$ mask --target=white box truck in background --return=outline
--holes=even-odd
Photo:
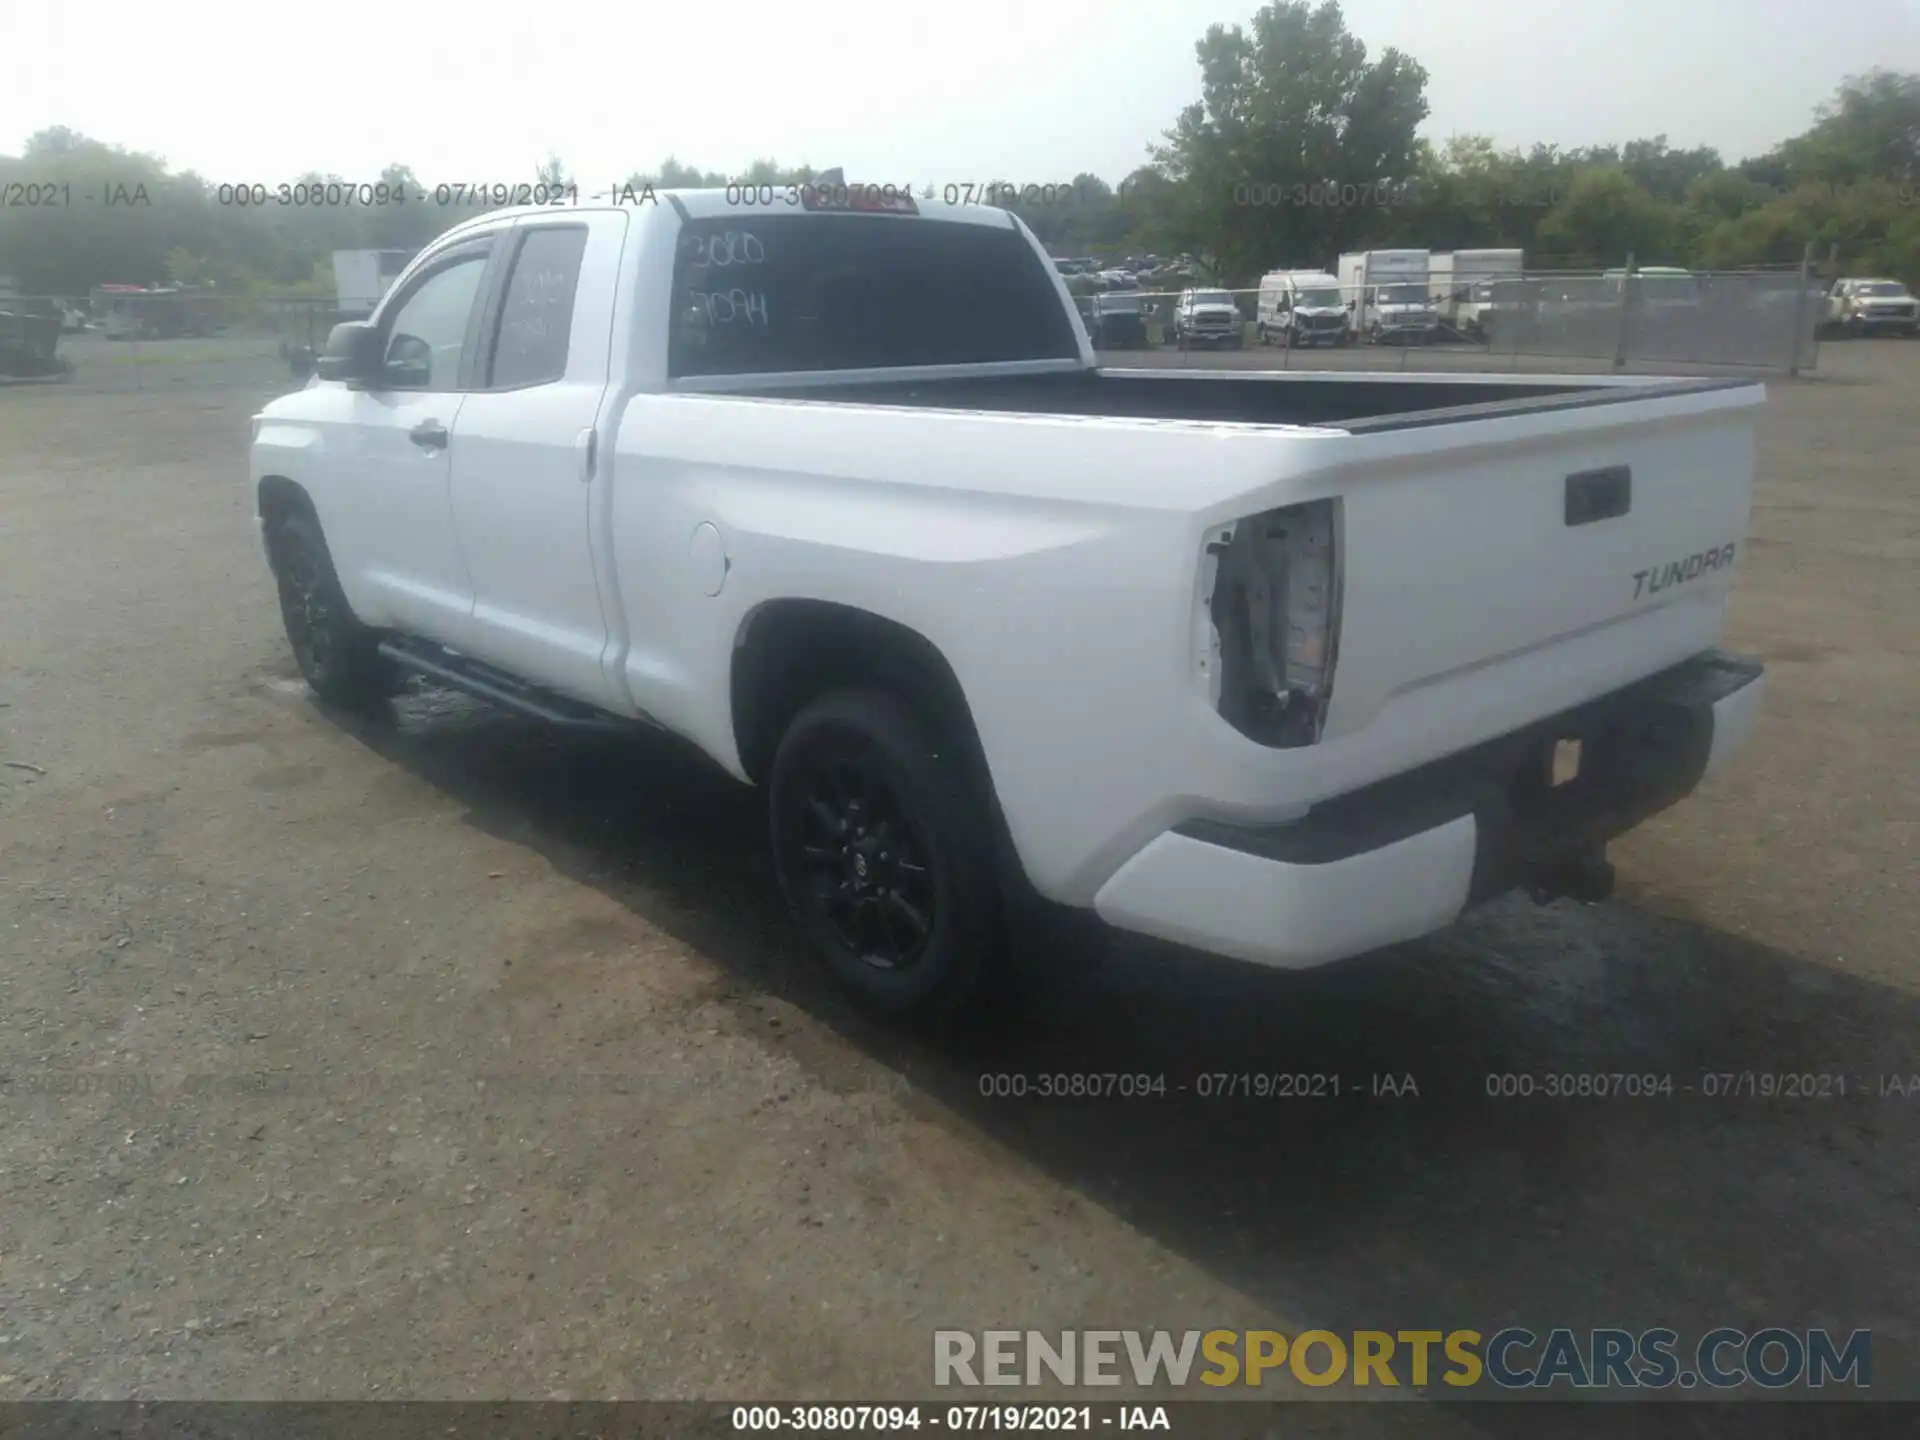
[[[1495,282],[1521,279],[1524,274],[1524,252],[1520,249],[1474,249],[1432,255],[1429,268],[1430,291],[1442,323],[1473,339],[1484,339],[1490,327],[1485,323],[1488,311],[1495,301]]]
[[[335,282],[337,319],[342,321],[364,319],[372,314],[380,299],[416,252],[403,249],[334,250],[332,257]]]
[[[1338,278],[1350,308],[1350,333],[1375,344],[1385,341],[1430,341],[1438,337],[1439,318],[1429,292],[1430,253],[1426,250],[1377,250],[1346,254],[1339,258]]]

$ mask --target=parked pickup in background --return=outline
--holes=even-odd
[[[1911,337],[1920,334],[1920,305],[1905,284],[1893,279],[1845,279],[1836,283],[1828,299],[1826,321],[1853,336],[1881,333],[1896,333]]]
[[[1040,900],[1095,913],[1112,926],[1271,966],[1311,967],[1443,928],[1474,903],[1514,887],[1593,900],[1607,893],[1606,842],[1687,794],[1747,737],[1761,694],[1760,666],[1716,650],[1748,525],[1758,384],[1727,380],[1101,369],[1061,278],[1023,223],[1003,210],[886,199],[840,186],[773,213],[729,207],[722,191],[673,193],[656,206],[494,211],[445,232],[408,266],[367,321],[337,327],[310,383],[255,416],[250,465],[261,533],[296,662],[318,696],[335,705],[377,704],[411,673],[563,728],[671,731],[765,794],[777,878],[810,945],[865,1002],[899,1015],[949,1016],[987,988],[1010,926]]]
[[[1090,298],[1091,323],[1090,332],[1093,344],[1100,349],[1138,349],[1150,346],[1145,296],[1136,288],[1097,293]]]
[[[1205,346],[1222,346],[1235,349],[1243,348],[1245,336],[1245,320],[1231,293],[1225,290],[1190,288],[1181,293],[1175,305],[1174,326],[1177,347],[1184,349]]]

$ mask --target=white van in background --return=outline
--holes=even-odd
[[[1256,312],[1257,333],[1262,344],[1280,343],[1285,346],[1327,344],[1343,346],[1348,343],[1350,318],[1338,278],[1321,270],[1272,271],[1261,279]]]

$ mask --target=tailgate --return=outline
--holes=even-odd
[[[1341,622],[1324,739],[1368,731],[1372,740],[1434,756],[1512,729],[1660,670],[1716,644],[1746,537],[1752,494],[1755,413],[1764,388],[1741,381],[1685,385],[1621,386],[1577,399],[1361,423],[1349,427],[1351,461],[1335,469],[1342,509]]]

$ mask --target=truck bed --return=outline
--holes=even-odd
[[[1407,376],[1393,373],[1345,375],[1169,370],[1096,369],[1052,373],[775,385],[739,384],[740,391],[763,397],[907,407],[1099,417],[1337,427],[1350,432],[1373,432],[1502,415],[1575,408],[1748,386],[1750,380],[1713,378],[1670,380]]]

